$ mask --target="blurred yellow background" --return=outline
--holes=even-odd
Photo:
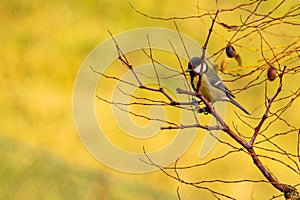
[[[1,163],[0,172],[0,199],[156,199],[176,199],[176,190],[178,185],[183,199],[194,199],[196,194],[201,199],[213,199],[212,195],[208,192],[181,185],[175,181],[158,172],[136,175],[117,172],[101,164],[90,155],[82,144],[74,126],[72,110],[72,98],[73,84],[79,67],[91,50],[99,43],[109,37],[108,30],[115,34],[129,29],[150,26],[170,28],[174,29],[173,23],[151,20],[141,16],[132,10],[127,1],[104,0],[98,1],[89,0],[69,1],[38,1],[13,0],[0,2],[0,39],[1,43],[0,104],[1,119],[0,134]],[[232,160],[241,163],[233,166],[230,162],[212,165],[207,171],[192,170],[182,176],[195,180],[228,178],[222,169],[227,168],[229,174],[235,174],[237,179],[249,178],[264,179],[247,156],[241,158],[232,154]],[[132,0],[131,3],[143,11],[158,16],[181,16],[197,14],[197,1],[162,0],[144,1]],[[259,200],[260,195],[270,195],[279,193],[270,186],[262,183],[260,188],[253,184],[244,183],[236,185],[211,184],[214,188],[223,190],[240,198],[249,199],[254,198]],[[206,37],[199,36],[198,32],[200,28],[194,28],[202,23],[195,19],[185,22],[178,23],[181,30],[202,43]],[[199,135],[181,162],[190,164],[197,159],[198,152],[203,136]],[[201,7],[213,9],[216,7],[207,2],[200,2]],[[250,107],[251,100],[239,98],[239,101]],[[232,1],[228,6],[236,5],[239,1]],[[208,19],[204,32],[206,34],[210,19]],[[217,150],[224,151],[223,146],[216,146]],[[210,50],[220,49],[212,45]]]

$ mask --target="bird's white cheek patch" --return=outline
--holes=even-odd
[[[195,68],[195,72],[198,73],[200,73],[201,69],[201,64],[199,65]],[[202,72],[206,72],[207,70],[207,65],[204,61]]]

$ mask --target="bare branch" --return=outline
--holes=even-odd
[[[278,88],[276,92],[272,98],[268,99],[268,104],[265,112],[263,116],[262,117],[261,121],[259,123],[255,128],[254,130],[255,130],[253,135],[249,143],[252,146],[262,126],[265,121],[268,117],[268,115],[270,111],[271,106],[273,102],[279,94],[281,92],[282,88],[282,81],[284,72],[286,68],[286,66],[283,70],[283,72],[279,75],[280,81]]]
[[[137,84],[127,80],[123,80],[113,75],[109,75],[98,72],[92,67],[90,67],[94,72],[105,78],[120,82],[138,89],[144,90],[154,94],[160,94],[162,99],[144,97],[127,93],[121,88],[117,87],[121,94],[134,99],[129,103],[106,99],[97,95],[98,99],[134,116],[147,120],[163,122],[161,130],[188,129],[202,129],[208,131],[219,143],[230,149],[223,153],[200,163],[180,167],[178,158],[173,166],[160,166],[152,161],[143,148],[147,160],[143,162],[156,167],[165,175],[183,184],[210,192],[214,198],[218,199],[222,198],[235,199],[229,195],[211,188],[213,184],[268,183],[283,194],[272,197],[274,199],[283,195],[287,199],[294,199],[299,198],[299,194],[296,188],[300,183],[292,186],[280,182],[281,177],[271,171],[272,167],[266,166],[263,162],[267,160],[284,167],[287,173],[292,173],[299,178],[300,172],[300,129],[298,124],[287,117],[289,110],[296,108],[300,94],[300,88],[297,84],[287,87],[290,77],[300,74],[299,58],[300,54],[299,35],[293,35],[274,31],[282,26],[295,28],[299,26],[300,8],[299,3],[286,9],[287,1],[280,0],[266,11],[262,0],[256,0],[234,6],[230,8],[221,8],[221,2],[216,1],[216,10],[201,8],[197,5],[197,15],[168,17],[152,16],[139,10],[130,3],[131,8],[137,13],[149,19],[165,21],[173,21],[186,55],[190,58],[187,46],[185,45],[176,20],[198,19],[208,31],[201,50],[201,68],[197,85],[195,91],[191,89],[185,70],[186,63],[182,62],[173,44],[169,41],[180,69],[179,71],[170,69],[154,57],[154,52],[151,46],[151,38],[147,35],[148,48],[142,50],[152,63],[154,75],[149,75],[137,70],[122,51],[113,35],[109,32],[115,44],[119,61],[132,73]],[[232,91],[235,95],[251,89],[261,92],[266,98],[253,103],[252,116],[235,115],[238,121],[232,121],[229,126],[224,119],[215,109],[211,102],[202,95],[200,90],[202,74],[202,69],[205,59],[209,59],[217,65],[220,58],[224,57],[223,53],[228,43],[242,50],[239,54],[238,67],[223,67],[221,71],[225,77],[224,82],[231,84],[235,83],[235,87]],[[225,162],[229,156],[240,152],[251,158],[255,166],[265,178],[264,180],[256,180],[247,178],[237,179],[223,179],[215,178],[208,180],[195,180],[191,181],[184,179],[182,173],[187,170],[193,169],[197,170],[197,167],[206,167],[218,161]],[[130,110],[130,106],[153,106],[168,107],[192,112],[195,122],[185,123],[148,117]],[[183,88],[177,88],[177,94],[187,95],[188,100],[181,102],[174,100],[166,88],[162,86],[162,82],[165,78],[171,80],[175,77],[181,77],[185,84]],[[205,50],[211,45],[210,41],[215,35],[225,43],[221,47],[217,47],[209,58]],[[279,82],[278,86],[271,83],[274,79],[266,78],[266,71],[271,66],[276,66],[277,74],[273,77]],[[240,13],[240,20],[231,25],[224,14],[230,14],[234,11]],[[218,125],[208,125],[198,119],[204,114],[217,121]],[[277,142],[286,138],[294,138],[295,142],[290,149]],[[218,138],[212,134],[212,130],[219,130],[223,132],[229,141]],[[156,80],[156,84],[149,86],[143,83],[143,76]],[[274,38],[284,38],[287,42],[283,45],[273,43]],[[172,74],[159,74],[159,66],[168,69]],[[248,55],[252,57],[259,57],[251,63],[244,64]],[[226,35],[219,31],[218,26],[230,32]],[[177,198],[181,199],[178,186],[177,191]],[[275,86],[275,90],[272,95],[268,94]],[[204,19],[211,19],[209,23],[204,22]],[[285,88],[283,88],[283,76],[285,80]],[[276,132],[272,129],[280,127]],[[263,92],[263,83],[266,88]]]

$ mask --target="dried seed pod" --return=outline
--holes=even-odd
[[[226,59],[224,59],[221,64],[221,69],[220,67],[221,72],[224,72],[227,67],[228,63],[228,60]]]
[[[241,58],[239,54],[238,54],[234,57],[238,64],[238,66],[242,66],[242,62]]]
[[[277,76],[277,72],[276,68],[275,68],[272,66],[270,66],[267,72],[268,80],[272,81],[275,80],[276,76]]]
[[[229,45],[226,47],[226,53],[227,57],[232,58],[236,56],[237,54],[237,53],[233,46]]]

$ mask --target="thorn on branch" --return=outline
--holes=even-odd
[[[176,193],[177,191],[177,196],[178,200],[182,200],[181,199],[179,191],[179,187],[177,187]]]

